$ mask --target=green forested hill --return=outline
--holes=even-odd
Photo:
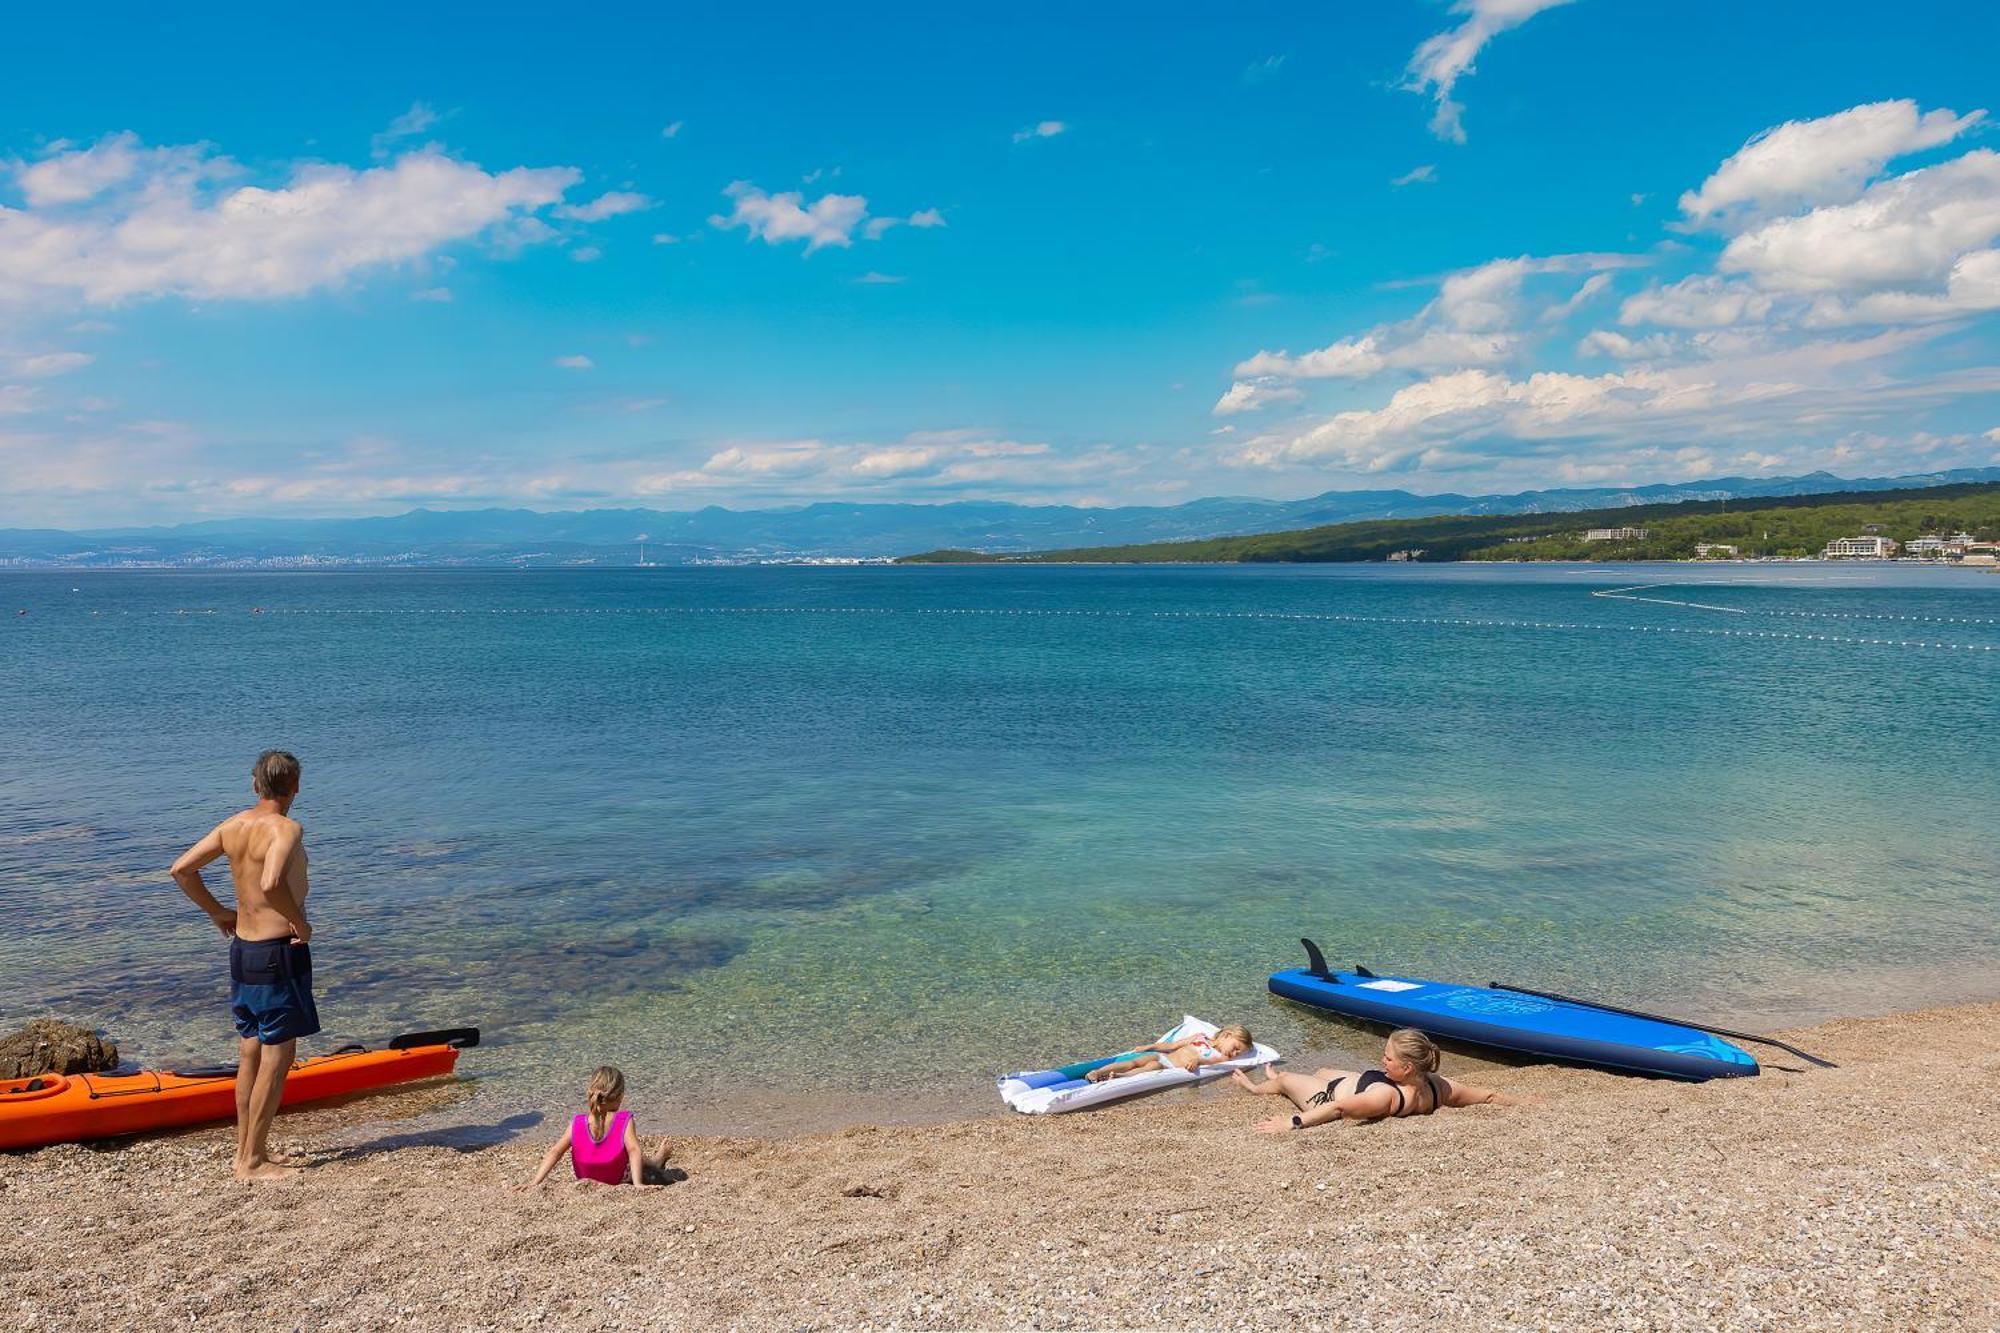
[[[1385,560],[1398,551],[1422,551],[1421,560],[1648,560],[1693,558],[1698,542],[1736,545],[1744,557],[1814,555],[1835,537],[1861,535],[1866,524],[1901,542],[1924,534],[1969,531],[1988,540],[2000,535],[2000,482],[1925,489],[1846,493],[1727,502],[1691,502],[1564,513],[1369,521],[1242,537],[1001,555],[945,550],[902,558],[907,563],[961,563],[1344,562]],[[1583,542],[1586,529],[1628,527],[1649,529],[1644,541]]]

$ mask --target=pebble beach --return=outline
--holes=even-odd
[[[558,1121],[457,1136],[395,1132],[395,1115],[449,1107],[450,1088],[421,1089],[282,1116],[273,1142],[306,1169],[286,1183],[246,1188],[230,1181],[228,1129],[0,1155],[0,1292],[18,1329],[266,1326],[315,1329],[720,1328],[1191,1328],[1774,1329],[1976,1329],[2000,1320],[2000,1003],[1828,1023],[1786,1035],[1842,1067],[1810,1071],[1781,1055],[1759,1078],[1687,1085],[1543,1066],[1476,1069],[1478,1081],[1540,1102],[1268,1137],[1250,1131],[1268,1105],[1219,1086],[1053,1119],[998,1116],[928,1126],[860,1127],[796,1138],[677,1138],[675,1184],[645,1192],[553,1181],[534,1194],[517,1193]]]

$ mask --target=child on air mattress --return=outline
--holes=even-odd
[[[587,1090],[587,1111],[575,1116],[559,1141],[549,1148],[532,1179],[520,1189],[531,1190],[539,1186],[566,1154],[570,1157],[577,1179],[616,1185],[628,1179],[633,1186],[647,1187],[665,1183],[665,1165],[672,1149],[665,1138],[660,1139],[656,1150],[648,1153],[641,1143],[631,1113],[621,1109],[625,1088],[625,1076],[616,1067],[606,1066],[596,1069]]]
[[[1242,1024],[1232,1024],[1218,1029],[1213,1037],[1198,1035],[1171,1042],[1156,1042],[1136,1048],[1129,1057],[1099,1066],[1085,1074],[1086,1080],[1096,1083],[1174,1066],[1193,1073],[1203,1066],[1239,1058],[1251,1052],[1254,1044],[1250,1031]]]

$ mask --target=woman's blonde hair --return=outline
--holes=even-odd
[[[1387,1047],[1400,1059],[1407,1062],[1420,1073],[1433,1073],[1439,1068],[1441,1052],[1434,1042],[1422,1031],[1410,1027],[1393,1031],[1386,1040]]]
[[[602,1066],[595,1071],[588,1086],[587,1105],[592,1136],[601,1140],[605,1132],[606,1118],[619,1107],[625,1093],[625,1078],[621,1070],[612,1066]]]

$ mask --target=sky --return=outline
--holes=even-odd
[[[1213,494],[1293,498],[1341,488],[1470,493],[1812,472],[1870,477],[2000,462],[2000,5],[1558,0],[1373,0],[1365,4],[651,7],[558,13],[539,6],[106,7],[87,25],[44,5],[11,15],[0,99],[0,526],[81,527],[241,515],[370,514],[429,508],[756,507],[825,499],[1169,504]]]

